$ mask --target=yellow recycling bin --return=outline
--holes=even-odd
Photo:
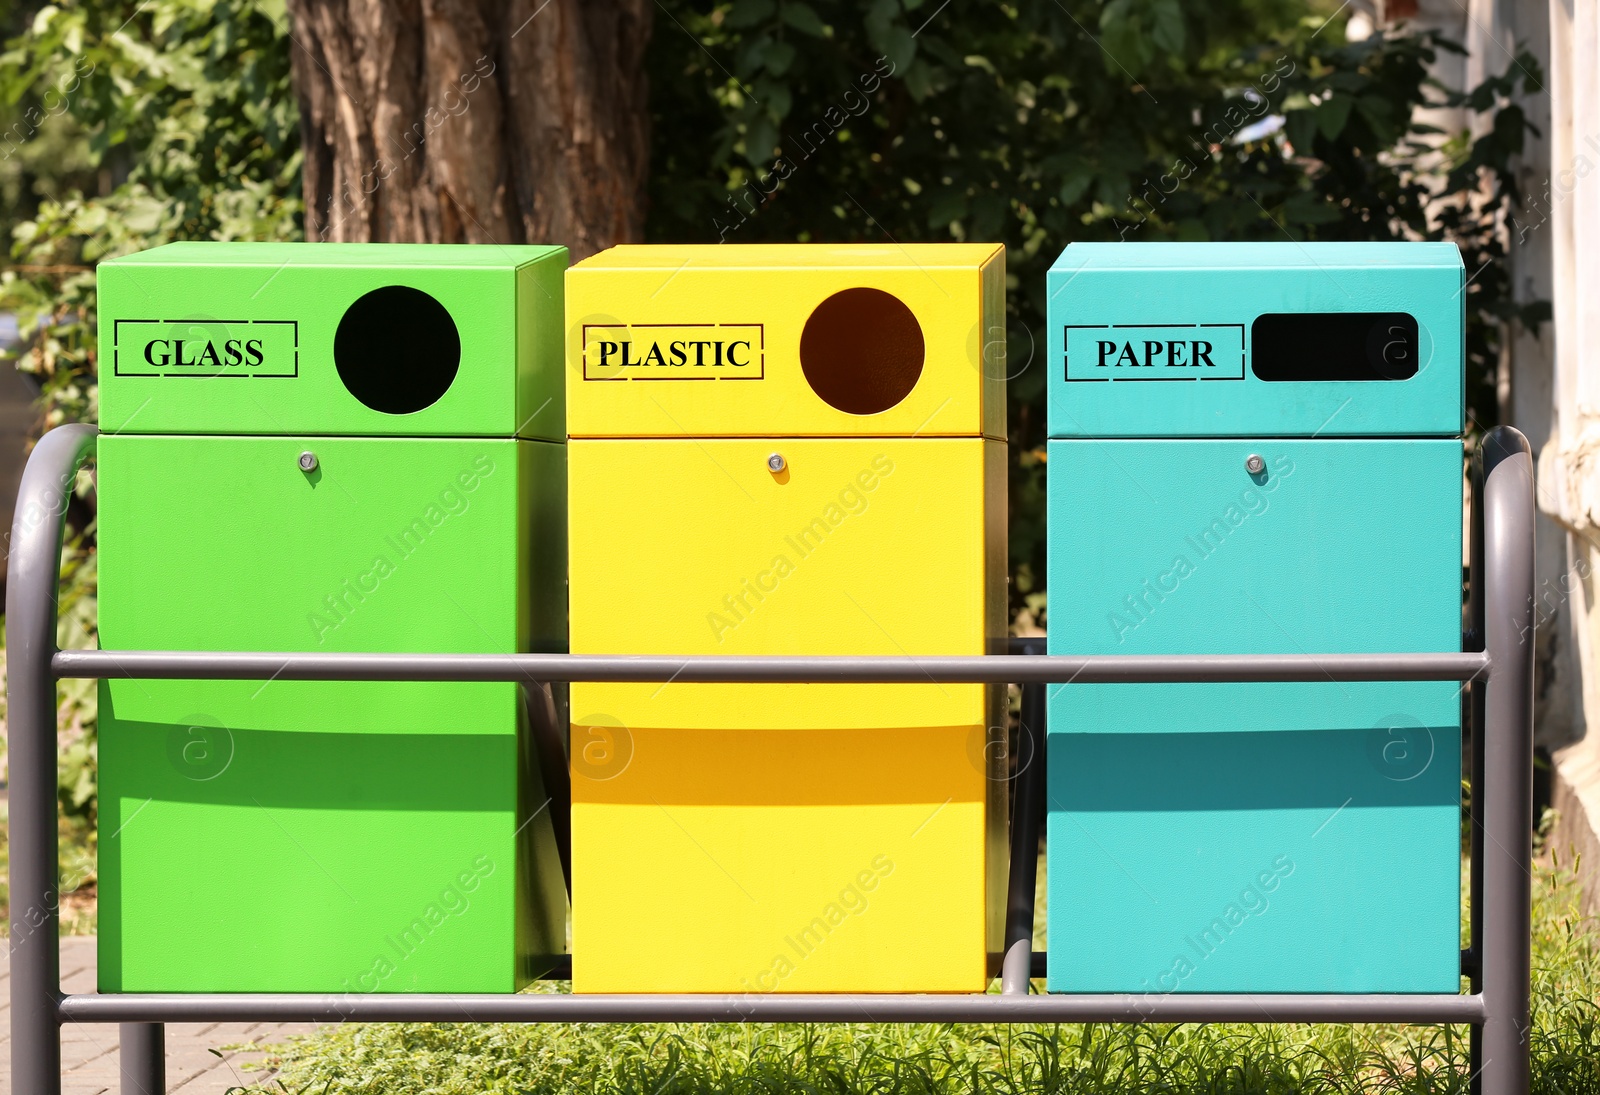
[[[733,655],[969,655],[997,651],[1005,634],[1004,249],[998,245],[830,246],[617,246],[567,271],[571,649],[574,653]],[[697,685],[574,684],[571,694],[574,990],[581,992],[980,992],[1000,950],[1007,861],[1003,689],[972,685]]]

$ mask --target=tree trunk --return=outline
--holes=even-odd
[[[644,55],[651,28],[654,0],[287,0],[292,24],[292,65],[302,119],[306,237],[311,240],[403,242],[550,243],[567,245],[575,260],[617,243],[641,238],[649,126]]]

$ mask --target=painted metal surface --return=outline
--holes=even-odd
[[[1529,1085],[1528,1003],[1532,745],[1532,645],[1523,641],[1532,606],[1532,464],[1525,438],[1508,428],[1491,432],[1483,498],[1486,553],[1475,585],[1490,618],[1484,655],[1276,656],[940,659],[934,672],[951,681],[1005,680],[1020,661],[1035,666],[1027,678],[1067,681],[1081,671],[1109,680],[1307,679],[1321,660],[1338,680],[1393,680],[1409,674],[1489,683],[1483,730],[1494,765],[1483,772],[1485,843],[1474,842],[1474,875],[1482,873],[1497,905],[1476,945],[1483,968],[1472,995],[1255,996],[1170,994],[1150,1000],[1127,996],[809,997],[485,997],[216,995],[59,997],[54,783],[55,673],[130,675],[126,662],[168,677],[241,675],[260,680],[279,670],[318,680],[346,672],[369,679],[509,679],[532,668],[664,681],[686,672],[703,681],[764,681],[817,671],[827,679],[912,681],[917,659],[664,659],[368,656],[361,658],[55,651],[55,597],[64,510],[62,489],[95,441],[93,428],[69,425],[52,432],[36,448],[24,477],[12,535],[12,578],[7,595],[8,700],[11,765],[11,895],[13,1090],[60,1095],[60,1022],[135,1022],[292,1016],[383,1021],[439,1019],[585,1021],[848,1020],[866,1012],[881,1021],[1251,1021],[1264,1006],[1279,1020],[1337,1022],[1469,1022],[1493,1056],[1474,1048],[1474,1089],[1496,1095],[1524,1095]],[[1489,840],[1509,854],[1481,857]]]
[[[1487,678],[1492,663],[1486,653],[1302,655],[1149,655],[1020,657],[992,655],[981,658],[928,656],[733,656],[326,654],[205,653],[146,651],[71,650],[54,652],[49,663],[60,678],[238,680],[328,680],[537,681],[733,683],[1029,683],[1142,683],[1380,681],[1437,680],[1463,682]]]
[[[614,247],[575,264],[567,273],[567,423],[571,437],[984,436],[1005,439],[1005,258],[1002,244],[885,245],[659,245]],[[855,413],[830,404],[812,387],[801,353],[817,310],[839,292],[879,291],[908,308],[923,338],[921,374],[899,402],[870,413]],[[844,340],[862,346],[893,317],[872,311],[841,314]]]
[[[548,815],[524,825],[546,797],[527,761],[531,746],[522,692],[516,685],[276,681],[105,681],[100,688],[101,840],[100,987],[102,991],[506,990],[524,982],[565,945],[565,900]],[[119,647],[222,649],[245,644],[267,650],[504,652],[561,644],[565,603],[538,575],[561,572],[562,445],[503,440],[318,438],[320,473],[309,477],[298,467],[296,438],[103,437],[98,455],[101,641]],[[238,895],[264,888],[273,900],[241,902]]]
[[[1456,246],[1442,243],[1075,243],[1066,248],[1048,273],[1048,416],[1050,437],[1457,436],[1463,422],[1463,266]],[[1326,378],[1339,375],[1365,375],[1364,380]],[[1366,316],[1359,324],[1338,317]]]
[[[563,247],[395,244],[178,242],[99,264],[101,428],[110,433],[523,437],[563,441],[561,351],[562,281],[568,253]],[[367,324],[350,318],[351,308],[370,293],[398,287],[426,294],[452,319],[461,364],[454,380],[435,402],[407,413],[377,414],[345,387],[335,352],[342,334],[352,355],[383,340],[428,301],[408,293],[386,308],[380,296]]]
[[[1052,691],[1050,717],[1050,984],[1054,991],[1444,992],[1459,978],[1460,688],[1447,682],[1342,683],[1326,680],[1291,684],[1117,685],[1073,683]],[[1460,645],[1461,449],[1457,441],[1066,441],[1051,442],[1051,534],[1052,646],[1060,653],[1424,651]],[[1245,450],[1254,446],[1269,460],[1264,475],[1248,475]],[[1108,918],[1121,926],[1115,940],[1088,944]],[[1372,916],[1379,907],[1405,909],[1402,916]]]
[[[69,1022],[123,1022],[129,1017],[166,1022],[223,1021],[523,1022],[608,1023],[683,1022],[993,1023],[1005,1024],[1119,1022],[1126,1023],[1261,1022],[1265,1011],[1280,1022],[1441,1024],[1482,1022],[1486,1012],[1484,998],[1467,995],[1206,995],[836,994],[525,994],[483,995],[262,995],[73,995],[61,1001],[60,1016]]]
[[[92,425],[70,424],[47,432],[28,457],[14,509],[6,592],[8,819],[8,887],[13,1091],[61,1095],[61,1053],[59,1017],[51,1014],[61,993],[59,938],[59,876],[57,782],[57,688],[50,662],[57,645],[58,591],[65,517],[80,467],[94,454],[98,433]]]
[[[604,252],[568,271],[571,649],[577,654],[700,655],[982,655],[1004,636],[1005,448],[987,428],[1003,421],[1003,384],[982,369],[980,330],[1001,323],[1004,250],[994,244],[920,247],[623,247]],[[933,683],[893,690],[815,684],[719,685],[579,683],[572,690],[573,981],[576,992],[978,992],[1001,945],[1007,865],[1004,725],[993,686]]]
[[[1459,258],[1452,246],[1258,245],[1071,246],[1059,265],[1052,314],[1066,335],[1064,373],[1052,378],[1049,498],[1050,651],[1057,654],[1421,652],[1461,648],[1462,452],[1460,430]],[[1050,695],[1050,990],[1062,992],[1450,992],[1460,978],[1460,689],[1443,682],[1344,683],[1325,682],[1117,686],[1071,682]],[[1235,333],[1230,369],[1195,348],[1230,331]],[[1369,339],[1414,320],[1417,327],[1396,345]],[[1205,327],[1210,310],[1236,325]],[[1374,908],[1404,908],[1402,916],[1373,916]]]
[[[564,649],[565,448],[560,427],[559,309],[531,304],[528,296],[559,298],[564,249],[194,244],[159,249],[102,266],[102,327],[118,360],[104,391],[111,418],[129,428],[103,438],[97,458],[100,640],[110,646],[265,651],[503,653]],[[536,759],[544,752],[522,689],[511,683],[277,681],[103,681],[100,687],[101,871],[99,986],[102,991],[513,991],[565,951],[565,865]],[[527,404],[549,400],[544,441]],[[188,318],[170,321],[160,301]],[[415,344],[392,345],[398,329]]]

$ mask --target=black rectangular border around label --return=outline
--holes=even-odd
[[[764,379],[764,323],[617,323],[613,324],[583,324],[580,333],[580,356],[583,366],[583,380],[598,382],[637,381],[656,382],[719,381],[758,381]],[[587,332],[591,329],[640,329],[654,327],[687,328],[755,328],[760,334],[758,372],[754,375],[666,376],[639,376],[591,377],[587,370]]]
[[[298,320],[246,320],[228,321],[209,319],[203,321],[191,317],[187,319],[118,319],[113,321],[113,376],[118,378],[141,379],[161,379],[170,378],[207,379],[223,377],[241,377],[267,379],[298,379]],[[215,324],[223,326],[262,325],[287,325],[291,327],[294,341],[293,371],[289,374],[249,372],[218,372],[196,373],[177,372],[163,373],[124,373],[120,371],[119,341],[121,324],[166,324],[170,323],[194,323]]]
[[[1244,381],[1248,372],[1246,357],[1245,323],[1151,323],[1139,324],[1125,323],[1121,324],[1069,324],[1063,326],[1063,378],[1066,383],[1157,382],[1175,382],[1198,381],[1227,382]],[[1068,360],[1068,332],[1073,329],[1113,330],[1118,329],[1159,329],[1163,328],[1191,328],[1195,329],[1230,328],[1239,330],[1241,360],[1239,377],[1176,376],[1080,378],[1071,378]]]

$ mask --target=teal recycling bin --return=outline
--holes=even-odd
[[[1049,272],[1049,649],[1052,654],[1359,653],[1461,650],[1463,454],[1463,267],[1455,246],[1434,243],[1072,244]],[[1328,682],[1052,686],[1048,714],[1048,989],[1057,992],[1441,993],[1459,990],[1461,689],[1454,682]]]

